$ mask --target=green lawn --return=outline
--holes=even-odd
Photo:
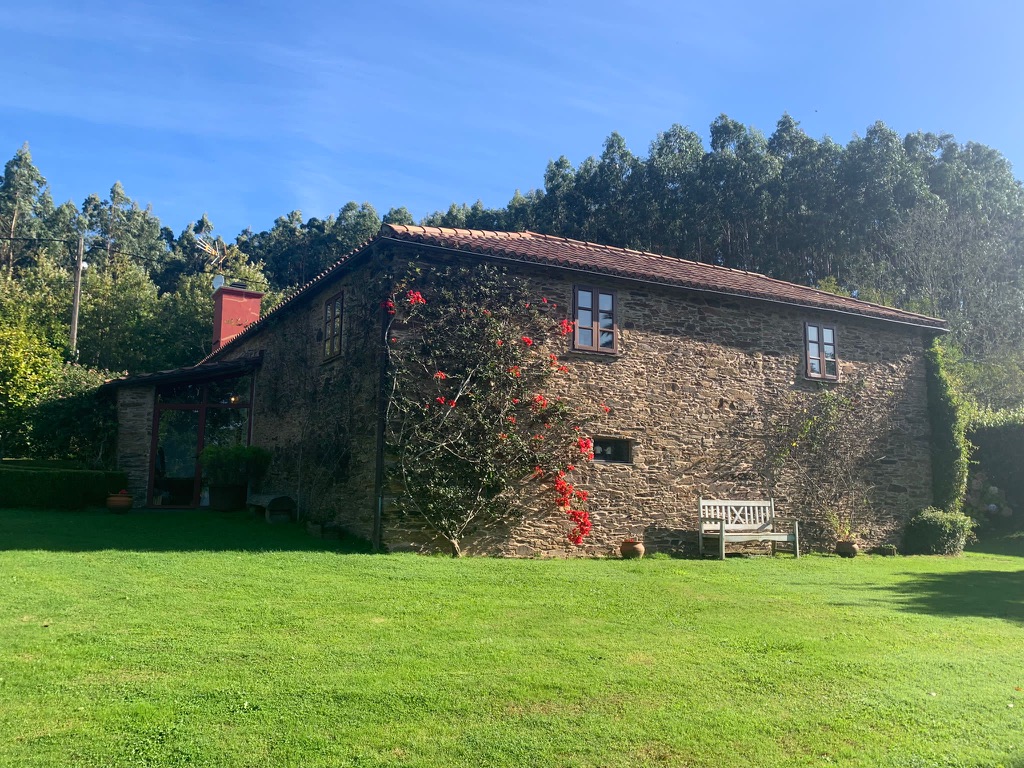
[[[1003,554],[971,553],[961,558],[757,558],[720,561],[531,561],[366,555],[342,551],[337,542],[318,541],[289,526],[268,526],[241,514],[0,511],[0,766],[633,766],[1024,766],[1024,546],[1004,545]]]

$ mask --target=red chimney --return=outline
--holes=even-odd
[[[216,351],[247,327],[259,319],[261,298],[263,293],[248,290],[242,287],[223,285],[213,293],[214,309],[213,338],[212,350]]]

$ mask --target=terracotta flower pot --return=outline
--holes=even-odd
[[[133,496],[125,494],[112,494],[107,496],[106,503],[107,508],[116,513],[124,513],[131,509],[133,505]]]
[[[636,541],[623,541],[620,546],[620,552],[623,559],[639,559],[644,556],[645,550],[643,543]]]
[[[850,558],[855,557],[859,552],[859,547],[856,542],[849,540],[842,540],[837,542],[834,551],[838,556]]]

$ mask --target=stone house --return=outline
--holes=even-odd
[[[828,540],[822,509],[802,508],[792,474],[765,478],[766,424],[787,418],[820,392],[857,381],[857,401],[864,414],[887,413],[886,419],[857,419],[858,442],[871,447],[869,514],[856,525],[865,543],[895,542],[908,516],[932,502],[925,349],[945,329],[943,321],[741,271],[540,234],[384,225],[378,235],[333,265],[261,319],[253,321],[260,296],[233,285],[217,289],[214,352],[194,367],[115,381],[119,414],[118,459],[140,504],[190,507],[202,504],[202,477],[194,456],[209,442],[251,442],[275,453],[267,486],[295,496],[306,520],[333,520],[385,550],[443,547],[428,528],[393,511],[384,479],[383,369],[383,314],[378,278],[386,266],[413,259],[422,264],[495,262],[516,273],[564,308],[577,326],[558,353],[571,365],[574,389],[613,408],[595,436],[596,456],[582,484],[592,493],[594,531],[581,549],[565,544],[566,519],[557,513],[532,515],[468,544],[469,551],[518,556],[609,553],[627,534],[640,535],[651,550],[678,551],[694,547],[698,498],[776,498],[780,513],[800,519],[812,542]]]

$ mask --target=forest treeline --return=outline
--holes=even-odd
[[[999,151],[948,135],[917,132],[902,137],[880,122],[844,144],[808,136],[794,119],[784,114],[769,136],[722,115],[712,123],[707,141],[690,129],[675,124],[654,139],[645,155],[633,154],[620,134],[609,135],[601,153],[574,165],[564,156],[547,164],[541,189],[515,194],[503,208],[456,204],[423,218],[422,224],[489,229],[524,229],[665,254],[745,270],[946,318],[952,327],[948,342],[965,387],[980,404],[995,408],[1020,406],[1024,397],[1024,189]],[[43,444],[24,417],[26,409],[87,388],[112,372],[160,370],[194,363],[210,351],[212,316],[211,277],[218,272],[267,292],[265,310],[374,233],[382,223],[415,223],[406,208],[392,208],[382,218],[370,204],[346,203],[333,217],[304,219],[298,210],[281,217],[265,232],[245,231],[226,241],[205,214],[176,234],[114,184],[107,196],[55,204],[26,144],[6,164],[0,186],[0,370],[0,451],[60,452]],[[86,246],[76,365],[70,360],[69,335],[75,254],[80,235]]]

